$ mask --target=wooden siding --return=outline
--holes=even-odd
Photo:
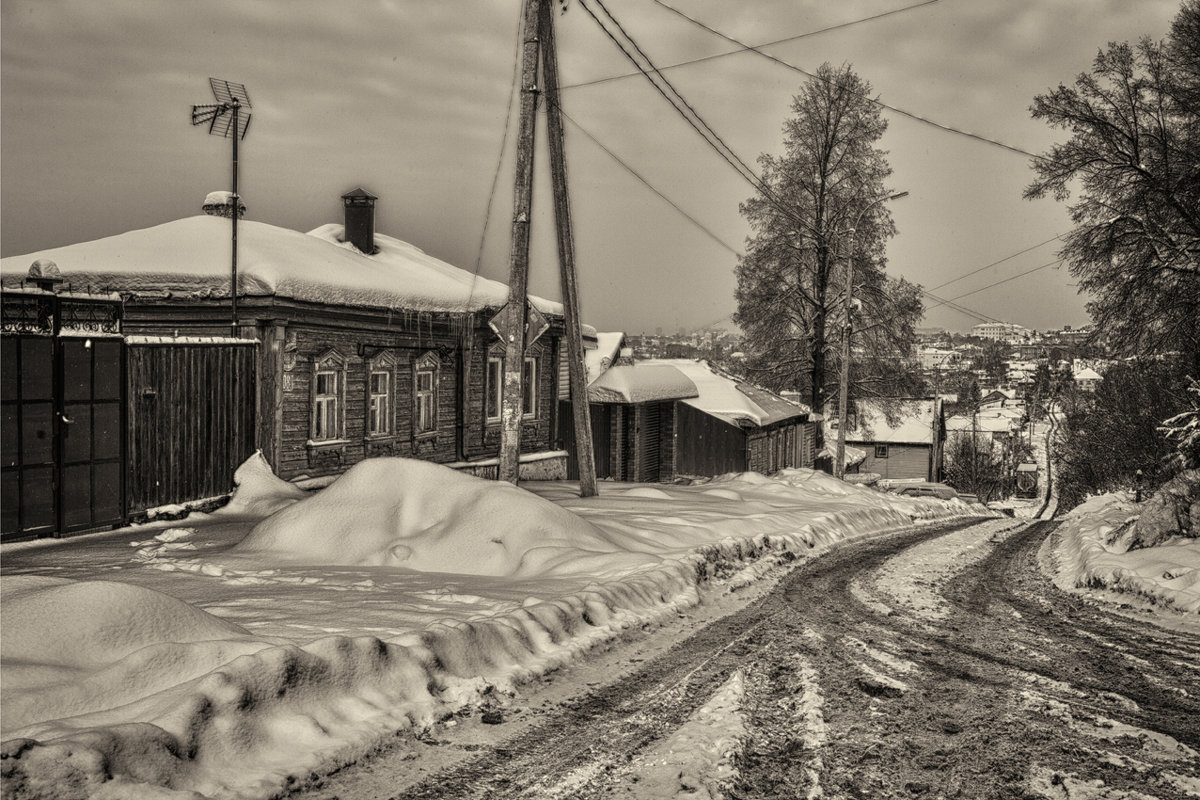
[[[233,490],[233,471],[255,451],[256,346],[251,342],[245,345],[172,343],[160,344],[132,344],[127,347],[127,410],[128,496],[130,513],[138,513],[154,507],[218,496]]]
[[[732,472],[742,472],[748,470],[748,445],[745,432],[728,424],[685,403],[677,403],[676,473],[681,475],[712,476]]]
[[[248,298],[240,304],[245,334],[261,340],[260,378],[255,399],[259,414],[256,436],[265,456],[282,478],[339,474],[368,456],[403,456],[444,463],[494,458],[499,452],[499,424],[487,424],[483,403],[488,348],[499,340],[484,322],[494,311],[467,316],[324,306],[275,298]],[[228,309],[216,304],[167,302],[127,304],[127,332],[163,335],[228,335]],[[538,359],[538,407],[535,417],[523,423],[521,453],[545,452],[553,447],[557,403],[561,322],[553,319],[551,329],[529,349]],[[344,427],[337,442],[311,443],[315,361],[333,352],[342,367],[341,413]],[[383,352],[395,359],[391,436],[366,436],[368,361]],[[433,435],[413,435],[414,362],[432,351],[438,358],[437,425]]]
[[[931,470],[931,448],[927,445],[908,445],[888,444],[888,458],[875,458],[875,444],[870,442],[847,442],[848,445],[865,450],[867,455],[866,459],[859,467],[859,473],[876,473],[887,479],[903,479],[934,480]]]

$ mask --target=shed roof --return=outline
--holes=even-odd
[[[464,312],[504,306],[508,298],[508,286],[446,263],[403,241],[377,233],[375,239],[380,252],[366,256],[345,242],[342,224],[325,225],[306,234],[264,223],[243,220],[239,224],[239,287],[241,296],[275,296],[324,304],[418,311]],[[229,298],[230,268],[230,220],[205,215],[186,218],[97,240],[0,259],[0,279],[5,287],[20,286],[33,260],[46,257],[57,262],[64,278],[78,289],[84,286],[141,297],[216,299]],[[543,313],[562,315],[561,304],[532,296],[530,301]]]
[[[805,417],[812,413],[808,407],[788,400],[774,393],[717,372],[706,362],[687,359],[662,359],[642,361],[639,366],[664,365],[676,368],[695,384],[699,396],[684,401],[689,405],[736,426],[764,426],[785,420]]]
[[[588,386],[588,398],[590,402],[603,403],[638,403],[693,398],[697,396],[697,386],[679,370],[665,365],[640,365],[616,366],[608,369]]]

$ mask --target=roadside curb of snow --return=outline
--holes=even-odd
[[[1200,600],[1179,604],[1178,589],[1168,586],[1172,579],[1151,579],[1119,565],[1119,553],[1109,550],[1105,543],[1107,536],[1125,523],[1137,517],[1136,508],[1127,498],[1113,496],[1106,502],[1098,498],[1060,518],[1058,528],[1040,545],[1037,561],[1042,572],[1059,589],[1107,610],[1165,610],[1178,617],[1185,627],[1200,629],[1190,618],[1200,612]],[[1152,616],[1155,622],[1173,628],[1169,619],[1157,614]]]
[[[526,683],[570,664],[592,649],[618,639],[624,632],[661,624],[701,601],[700,588],[707,584],[734,591],[750,586],[783,561],[813,557],[861,540],[955,518],[921,506],[922,520],[891,509],[859,508],[816,516],[795,531],[726,539],[628,577],[550,601],[539,600],[505,615],[481,620],[438,623],[388,642],[374,637],[329,636],[301,646],[273,646],[237,658],[216,671],[111,712],[95,712],[71,720],[75,732],[39,743],[37,724],[2,744],[0,767],[6,797],[162,796],[178,790],[224,797],[262,797],[317,778],[343,766],[397,734],[420,735],[441,720],[479,710]]]

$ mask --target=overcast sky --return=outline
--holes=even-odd
[[[377,0],[357,2],[234,0],[3,0],[0,33],[0,189],[4,257],[107,236],[199,213],[206,192],[230,187],[230,143],[189,125],[191,104],[210,102],[209,75],[246,84],[254,119],[242,148],[240,188],[250,219],[304,231],[341,218],[340,194],[359,185],[379,196],[377,228],[465,269],[475,268],[498,159],[501,167],[481,262],[485,276],[507,279],[515,123],[500,159],[516,50],[521,0]],[[630,66],[576,0],[558,20],[560,72],[565,89],[568,167],[584,315],[595,326],[637,333],[712,325],[734,312],[734,264],[749,231],[737,209],[752,187],[710,150],[642,77],[589,83],[630,72]],[[1180,4],[1175,0],[936,0],[912,9],[763,48],[782,61],[809,72],[824,62],[851,64],[887,105],[1030,152],[1042,152],[1063,134],[1029,118],[1032,97],[1085,71],[1107,41],[1163,37]],[[1032,176],[1027,156],[886,110],[893,189],[912,193],[892,206],[899,233],[889,246],[889,269],[978,314],[929,307],[924,324],[961,330],[989,317],[1043,329],[1088,321],[1067,269],[1048,267],[977,293],[967,293],[1056,261],[1054,237],[1071,229],[1064,204],[1020,198]],[[911,6],[921,0],[605,0],[607,7],[659,67],[737,49],[664,7],[664,2],[745,44],[774,42]],[[745,162],[781,150],[781,128],[804,75],[750,51],[667,71],[671,82]],[[556,298],[558,281],[545,148],[538,152],[531,291]],[[1034,249],[963,279],[954,279],[1029,248]],[[700,223],[692,223],[646,183]]]

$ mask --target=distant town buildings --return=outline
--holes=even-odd
[[[974,326],[971,331],[972,335],[992,341],[1008,344],[1018,344],[1029,340],[1035,332],[1016,324],[1001,322],[987,322]]]

